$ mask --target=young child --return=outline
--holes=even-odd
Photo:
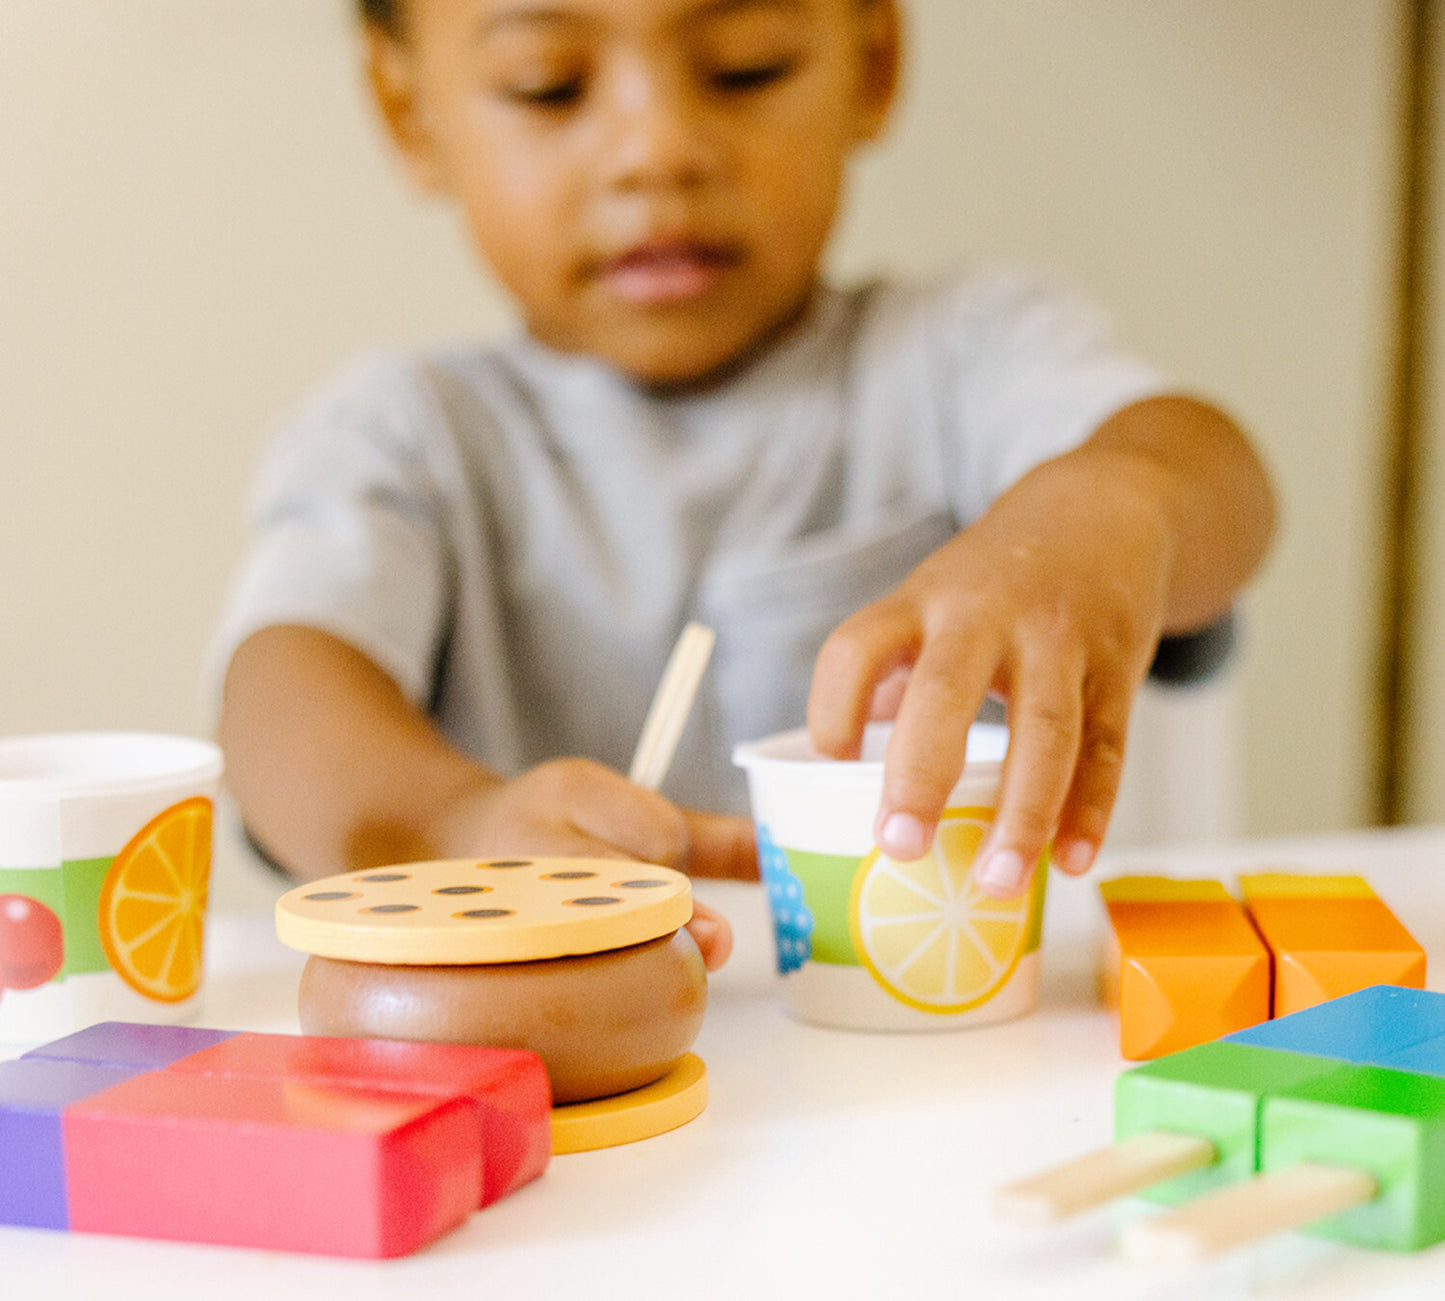
[[[899,77],[899,18],[891,0],[362,0],[370,81],[383,121],[415,181],[456,201],[478,251],[517,301],[526,332],[495,347],[369,358],[313,399],[275,443],[256,490],[256,534],[218,636],[225,671],[221,729],[231,784],[252,836],[289,871],[304,877],[405,859],[497,853],[618,854],[679,866],[700,876],[755,876],[757,866],[732,744],[806,721],[824,755],[854,756],[869,717],[895,717],[876,839],[895,858],[922,854],[963,760],[966,729],[989,691],[1006,701],[1012,736],[998,817],[977,869],[987,890],[1013,894],[1048,840],[1063,871],[1087,871],[1104,835],[1120,777],[1130,705],[1163,636],[1202,628],[1222,616],[1266,549],[1274,509],[1266,477],[1243,435],[1214,408],[1170,392],[1153,369],[1120,351],[1092,308],[1023,274],[973,273],[926,286],[824,287],[819,269],[851,154],[883,129]],[[637,788],[622,776],[670,647],[689,617],[717,628],[714,663],[663,795]],[[691,926],[711,967],[727,957],[726,921],[702,909]]]

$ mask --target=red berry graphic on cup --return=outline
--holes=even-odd
[[[44,984],[58,974],[64,962],[63,925],[55,912],[38,900],[19,894],[0,894],[0,988],[23,990]]]

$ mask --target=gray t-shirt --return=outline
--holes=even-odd
[[[235,646],[262,626],[284,623],[324,628],[368,654],[466,752],[509,775],[559,755],[588,755],[626,772],[654,688],[683,623],[696,618],[717,630],[717,649],[663,791],[685,804],[742,811],[746,792],[728,757],[734,743],[802,724],[813,662],[824,637],[847,615],[884,594],[1031,467],[1078,444],[1116,409],[1163,390],[1157,371],[1118,349],[1105,318],[1088,303],[1024,273],[995,269],[919,287],[888,284],[820,291],[804,320],[768,351],[707,391],[669,396],[646,393],[595,359],[557,353],[524,336],[492,348],[369,357],[319,394],[281,431],[262,467],[253,502],[254,532],[213,646],[214,691]]]

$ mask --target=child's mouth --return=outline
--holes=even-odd
[[[736,261],[736,255],[722,246],[685,241],[643,245],[605,263],[602,269],[602,278],[617,297],[636,305],[659,306],[686,303],[707,293]]]

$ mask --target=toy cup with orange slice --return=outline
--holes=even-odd
[[[706,1105],[705,1069],[691,1050],[706,1007],[706,977],[701,955],[684,925],[693,913],[689,879],[666,868],[624,860],[562,857],[430,861],[341,874],[292,889],[276,903],[277,932],[284,943],[309,954],[298,999],[302,1029],[307,1034],[401,1039],[530,1049],[543,1057],[554,1092],[553,1149],[559,1152],[614,1145],[672,1129],[699,1115]]]
[[[733,758],[746,771],[762,872],[773,916],[785,1001],[795,1015],[814,1024],[868,1030],[938,1030],[980,1025],[1022,1015],[1036,1005],[1039,945],[1047,863],[1038,864],[1031,887],[1014,899],[998,900],[980,893],[972,879],[973,861],[993,819],[1008,731],[1000,725],[975,724],[969,732],[967,765],[951,794],[930,851],[915,861],[895,861],[874,848],[872,828],[882,789],[882,757],[889,727],[873,723],[866,731],[862,757],[854,762],[818,758],[801,729],[738,747]]]
[[[220,751],[208,742],[183,737],[128,733],[72,733],[0,739],[0,1043],[41,1043],[100,1020],[180,1022],[196,1015],[202,984],[204,923],[212,848],[212,803],[222,771]]]

